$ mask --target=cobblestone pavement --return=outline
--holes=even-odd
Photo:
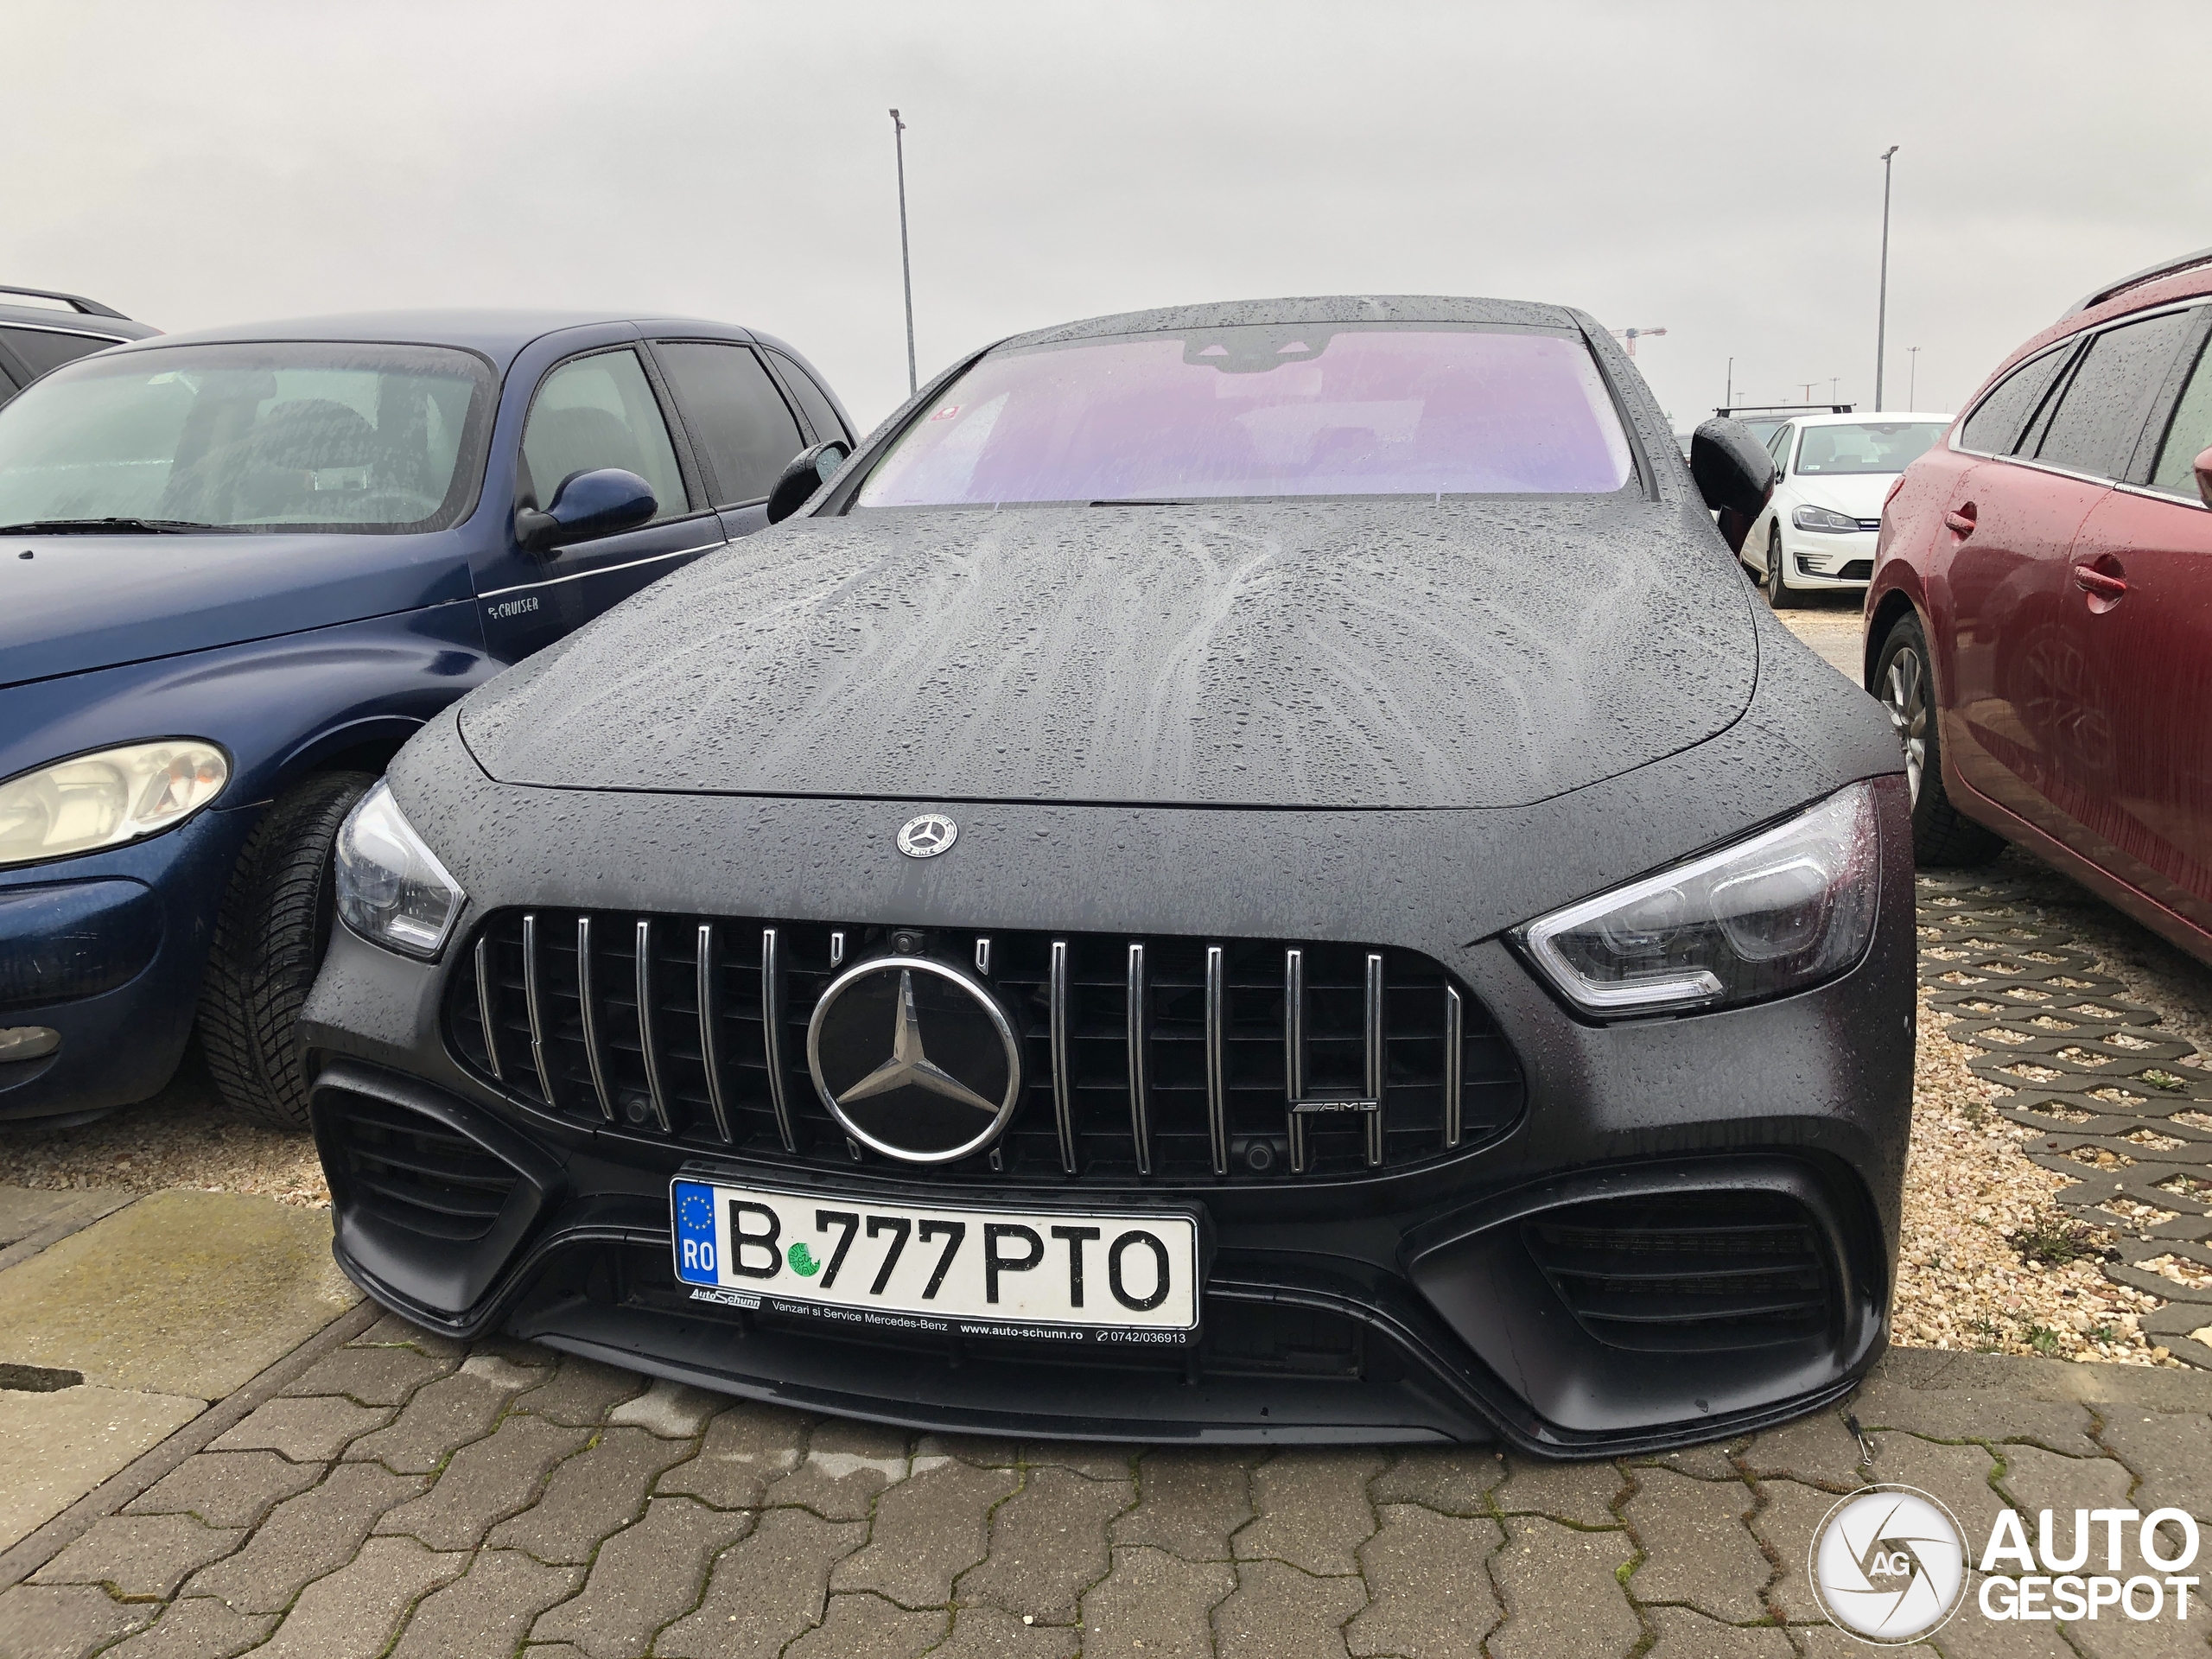
[[[1071,1656],[1363,1656],[1700,1659],[1845,1652],[1808,1598],[1804,1564],[1812,1529],[1838,1497],[1868,1481],[1900,1481],[1939,1495],[1981,1540],[2000,1505],[2181,1506],[2212,1520],[2212,1380],[2201,1374],[1920,1351],[1894,1355],[1848,1406],[1731,1445],[1623,1463],[1538,1464],[1480,1447],[1262,1452],[1030,1444],[915,1435],[732,1402],[518,1343],[453,1345],[387,1317],[326,1355],[288,1387],[0,1594],[0,1655],[214,1659],[249,1649],[268,1656],[572,1659],[789,1655],[797,1659],[1066,1659]],[[1944,1655],[2069,1653],[2055,1626],[1992,1626],[1970,1607],[1937,1641]],[[2069,1628],[2082,1654],[2200,1652],[2212,1618],[2185,1626],[2113,1624]]]

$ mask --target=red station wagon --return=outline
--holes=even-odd
[[[1866,685],[1889,709],[1906,751],[1916,852],[1924,864],[1976,863],[2017,842],[2193,954],[2212,961],[2212,248],[2148,270],[2096,292],[2008,359],[1942,442],[1905,471],[1886,503],[1866,608]]]

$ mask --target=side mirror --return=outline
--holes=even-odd
[[[770,524],[778,523],[798,512],[835,474],[851,453],[849,445],[833,439],[801,451],[784,469],[768,496],[766,516]]]
[[[2201,498],[2209,507],[2212,507],[2212,448],[2208,448],[2196,456],[2193,464],[2195,476]]]
[[[1692,474],[1708,508],[1755,516],[1764,508],[1779,479],[1772,457],[1742,422],[1717,416],[1700,424],[1693,435],[1689,457]]]
[[[626,470],[610,467],[575,473],[561,482],[547,511],[523,508],[516,513],[515,533],[517,543],[531,551],[549,551],[570,544],[611,535],[641,525],[654,518],[658,505],[650,485],[641,477]]]

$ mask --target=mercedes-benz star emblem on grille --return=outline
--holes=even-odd
[[[945,1164],[977,1153],[995,1139],[1013,1114],[1020,1096],[1020,1048],[1011,1020],[988,988],[945,964],[923,957],[892,956],[858,963],[833,981],[817,1002],[808,1028],[808,1059],[816,1085],[827,1109],[857,1141],[890,1157],[917,1164]]]
[[[918,816],[906,822],[898,832],[896,842],[899,850],[909,857],[922,859],[932,857],[947,850],[954,844],[958,834],[957,822],[944,814],[929,813]]]

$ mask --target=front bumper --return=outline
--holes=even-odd
[[[1066,1363],[1009,1343],[861,1339],[689,1301],[673,1279],[667,1182],[699,1154],[639,1129],[563,1120],[481,1079],[447,1045],[445,966],[407,962],[339,930],[304,1020],[319,1071],[315,1122],[334,1187],[340,1263],[385,1306],[457,1336],[495,1328],[740,1395],[918,1427],[1149,1440],[1325,1441],[1494,1438],[1554,1455],[1603,1454],[1722,1436],[1802,1412],[1847,1388],[1883,1349],[1910,1116],[1913,1020],[1910,856],[1899,791],[1885,789],[1882,913],[1868,957],[1819,989],[1752,1008],[1599,1028],[1571,1018],[1496,937],[1463,946],[1416,938],[1476,995],[1510,1039],[1527,1076],[1528,1109],[1512,1131],[1463,1155],[1417,1169],[1268,1183],[1091,1183],[997,1190],[1008,1206],[1203,1206],[1215,1244],[1198,1349],[1128,1367]],[[1662,1198],[1700,1205],[1719,1222],[1789,1205],[1819,1240],[1829,1272],[1826,1322],[1805,1339],[1688,1355],[1600,1341],[1532,1254],[1529,1227],[1545,1217]],[[349,1126],[393,1111],[415,1114],[461,1168],[503,1166],[476,1245],[415,1231],[348,1172]],[[731,1154],[707,1165],[731,1180],[812,1181],[842,1198],[925,1203],[944,1190],[884,1162],[797,1173],[787,1161]],[[683,906],[746,914],[741,872],[699,879]],[[518,901],[486,871],[464,879],[486,907]],[[1192,901],[1176,931],[1210,931],[1221,921]],[[963,836],[991,835],[993,822],[972,808]],[[908,894],[907,916],[935,907]]]
[[[229,873],[261,809],[204,811],[175,830],[129,847],[0,873],[0,1027],[47,1028],[59,1033],[59,1046],[35,1058],[0,1064],[0,1123],[69,1122],[137,1102],[156,1093],[172,1077],[190,1036],[213,926]]]
[[[1859,590],[1870,584],[1879,535],[1878,531],[1834,533],[1800,531],[1785,522],[1781,526],[1782,548],[1788,564],[1788,577],[1792,587]]]

